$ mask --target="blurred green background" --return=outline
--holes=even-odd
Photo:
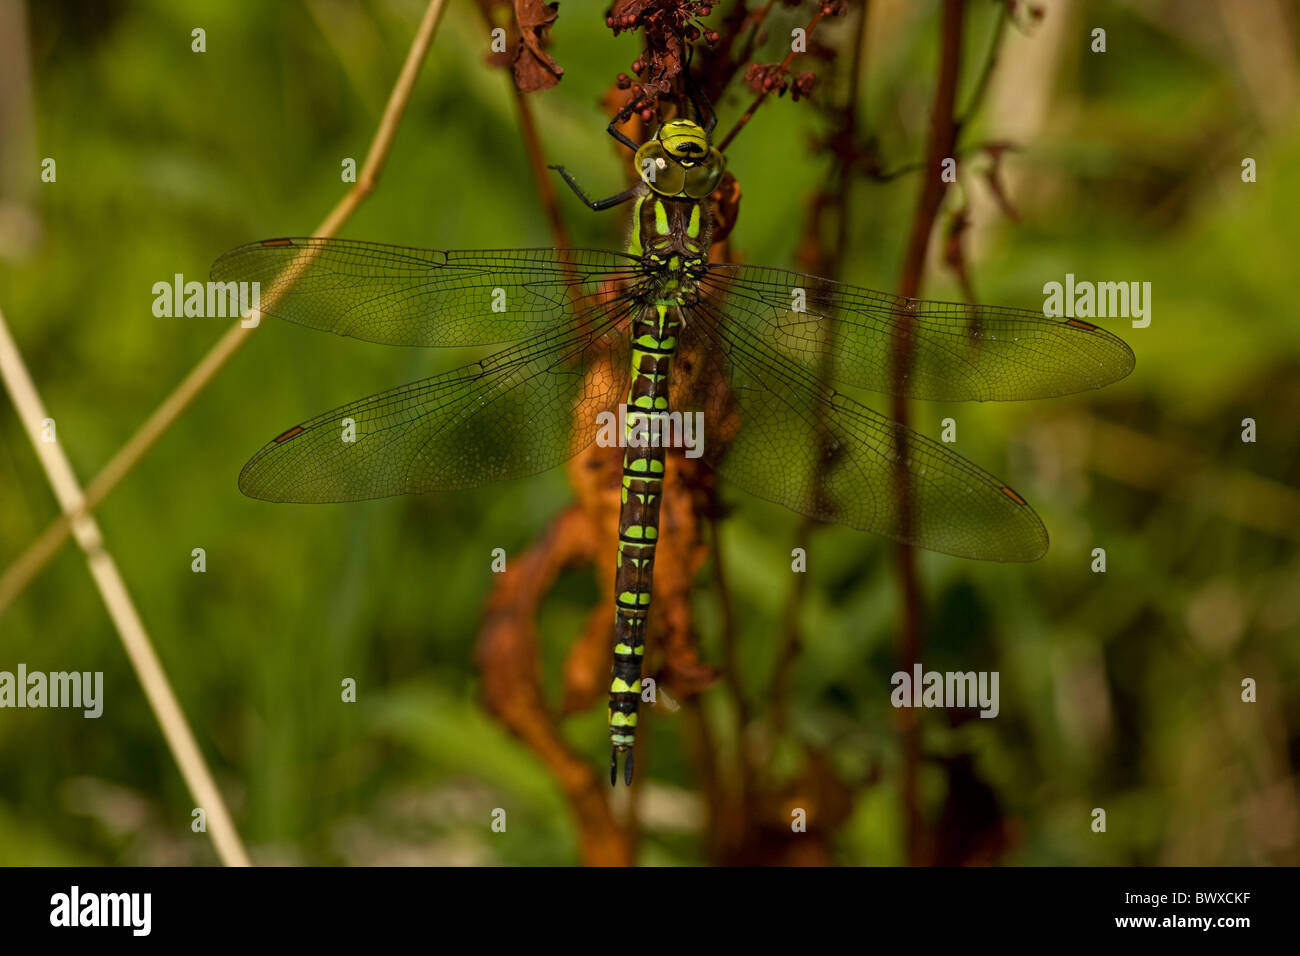
[[[1001,716],[957,723],[926,711],[920,804],[936,860],[1030,864],[1300,864],[1300,558],[1300,330],[1294,297],[1300,171],[1296,7],[1288,2],[1046,3],[1043,23],[1007,34],[978,124],[963,140],[1014,139],[1002,171],[1021,223],[1001,217],[976,168],[948,200],[971,200],[968,260],[979,300],[1038,309],[1044,283],[1065,278],[1152,282],[1151,327],[1105,320],[1138,354],[1135,374],[1101,393],[1019,405],[912,408],[913,427],[936,438],[946,416],[958,420],[957,451],[1006,479],[1035,504],[1053,536],[1048,557],[1033,566],[988,565],[921,554],[926,669],[1000,671]],[[563,471],[472,492],[319,507],[276,506],[241,497],[234,482],[245,460],[280,429],[348,400],[461,363],[463,356],[384,348],[268,321],[99,511],[104,533],[255,862],[518,864],[579,862],[574,819],[556,782],[480,705],[474,653],[494,548],[523,552],[573,498]],[[0,190],[0,304],[81,480],[92,477],[226,328],[222,320],[154,318],[152,286],[178,273],[202,281],[222,250],[262,237],[308,234],[343,193],[341,159],[362,159],[424,7],[418,2],[213,3],[38,3],[3,44],[30,62],[29,89],[7,69]],[[190,799],[76,548],[69,545],[0,619],[0,669],[104,671],[106,704],[99,721],[68,711],[0,710],[0,862],[8,864],[211,864],[217,859],[205,835],[190,833]],[[852,792],[850,811],[823,839],[837,863],[903,862],[897,716],[888,703],[900,608],[891,546],[841,527],[798,538],[798,517],[725,487],[724,549],[746,686],[765,688],[792,586],[789,549],[805,543],[810,556],[788,735],[761,743],[770,787],[798,774],[811,747]],[[486,65],[487,31],[474,4],[451,1],[377,189],[341,234],[440,249],[547,246],[551,238],[522,146],[508,73]],[[810,200],[829,174],[821,101],[841,94],[845,51],[835,65],[797,63],[826,76],[810,103],[771,98],[727,152],[744,197],[732,247],[743,261],[793,267]],[[566,72],[558,87],[529,97],[547,160],[571,166],[597,195],[624,188],[626,157],[610,147],[599,99],[638,53],[639,35],[610,36],[602,3],[563,1],[550,50]],[[923,156],[937,52],[938,3],[872,3],[860,115],[890,169]],[[641,763],[642,863],[709,863],[701,785],[684,750],[682,720],[656,707],[649,763]],[[919,185],[916,174],[855,186],[842,280],[893,289]],[[0,406],[0,568],[15,560],[59,511],[11,404]],[[598,597],[593,574],[564,577],[541,615],[544,669],[552,675]],[[559,202],[575,245],[621,248],[624,214],[591,214],[563,195]],[[608,753],[603,703],[565,723],[570,744],[601,769]],[[970,3],[962,103],[992,38],[996,5]],[[694,599],[705,660],[720,665],[718,597],[706,566]],[[778,61],[807,6],[775,12],[757,61]],[[937,238],[923,295],[960,299]],[[856,41],[851,17],[819,26],[817,39],[843,52]],[[739,79],[718,105],[725,131],[754,97]],[[726,699],[715,688],[703,703],[726,747]],[[342,678],[357,679],[359,703],[339,703]],[[57,159],[57,183],[38,181],[42,157]],[[1107,30],[1107,53],[1088,51],[1093,27]],[[1092,807],[1108,810],[1107,833],[1090,830]],[[1258,681],[1258,703],[1240,702],[1244,677]],[[1241,182],[1242,158],[1258,161],[1258,183]],[[207,53],[190,52],[192,28],[207,30]],[[507,833],[489,830],[494,807],[509,812]],[[191,572],[191,549],[206,548],[207,573]],[[1095,547],[1107,549],[1107,573],[1090,572]],[[1258,442],[1241,442],[1243,418],[1258,422]],[[23,4],[2,0],[8,23],[21,22]]]

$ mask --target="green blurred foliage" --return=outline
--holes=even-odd
[[[1241,52],[1215,32],[1222,5],[1101,3],[1057,11],[1061,61],[1024,66],[1051,31],[1011,38],[998,65],[1043,99],[1041,123],[1005,162],[1024,221],[1008,223],[986,201],[971,270],[980,300],[1037,308],[1044,282],[1064,277],[1151,281],[1155,302],[1150,329],[1109,321],[1139,356],[1135,375],[1102,393],[1010,407],[914,407],[914,427],[937,438],[942,417],[958,418],[958,451],[1005,477],[1035,503],[1054,537],[1050,554],[1035,566],[995,566],[922,555],[926,669],[1000,671],[1001,716],[950,726],[942,712],[925,713],[924,814],[933,826],[955,785],[940,758],[968,754],[1009,836],[1006,863],[1300,863],[1300,644],[1300,577],[1295,526],[1260,531],[1258,509],[1294,508],[1300,476],[1300,336],[1294,290],[1300,137],[1250,94]],[[291,863],[576,863],[575,826],[555,781],[480,708],[473,652],[495,547],[520,554],[572,498],[562,471],[473,492],[322,507],[274,506],[241,497],[234,481],[245,459],[281,428],[344,401],[459,364],[464,356],[393,350],[270,322],[235,358],[99,511],[103,531],[255,860]],[[178,273],[200,281],[221,251],[260,237],[307,234],[344,192],[342,158],[361,160],[423,8],[418,2],[33,4],[35,156],[2,194],[27,198],[40,222],[40,239],[0,265],[0,302],[79,476],[88,481],[223,332],[220,320],[154,318],[152,284]],[[66,711],[0,710],[0,863],[214,863],[209,842],[189,830],[191,803],[77,550],[68,546],[0,620],[0,669],[103,670],[107,707],[98,721]],[[842,863],[901,862],[897,716],[887,702],[900,612],[890,546],[840,527],[797,540],[798,517],[724,489],[732,509],[721,531],[746,687],[766,688],[791,587],[790,547],[809,547],[809,582],[799,618],[806,645],[794,674],[790,741],[772,742],[767,774],[792,778],[811,744],[856,786],[852,815],[831,841]],[[485,65],[486,31],[471,3],[451,3],[377,188],[343,234],[408,245],[474,248],[550,245],[505,73]],[[728,151],[744,196],[733,245],[744,261],[790,266],[830,162],[819,103],[843,94],[832,70],[809,103],[772,98]],[[610,37],[597,4],[563,2],[551,52],[567,71],[560,86],[530,98],[548,161],[569,164],[600,195],[623,188],[626,158],[605,137],[600,97],[637,54],[636,36]],[[936,57],[936,6],[890,3],[866,60],[862,117],[891,169],[923,154]],[[656,708],[647,789],[643,863],[705,863],[703,820],[682,721]],[[916,175],[854,186],[843,279],[880,289],[895,285],[918,186]],[[10,406],[0,413],[0,566],[15,560],[58,509]],[[572,575],[551,596],[540,623],[551,674],[598,597],[591,575]],[[627,226],[618,212],[591,216],[565,195],[560,204],[576,245],[619,248]],[[599,765],[607,754],[603,704],[567,722],[567,739]],[[718,596],[706,567],[695,602],[704,656],[720,664]],[[969,91],[992,33],[994,5],[972,3],[963,87]],[[704,697],[720,748],[730,747],[727,698],[716,688]],[[926,295],[961,297],[935,247]],[[738,81],[719,105],[724,130],[753,98]],[[777,19],[757,61],[780,59],[786,19]],[[837,48],[853,41],[848,25],[828,22],[818,36]],[[977,142],[997,116],[996,95],[964,142]],[[38,157],[57,158],[57,184],[36,181]],[[1117,434],[1150,437],[1135,457],[1111,441]],[[1108,53],[1087,52],[1092,26],[1108,29]],[[1242,677],[1259,681],[1259,704],[1239,702]],[[359,703],[339,704],[342,678],[357,679]],[[1259,161],[1259,183],[1240,182],[1242,156]],[[489,831],[492,808],[509,808],[507,834]],[[1108,809],[1108,833],[1090,832],[1091,808]],[[1259,443],[1240,442],[1242,418],[1258,420]],[[1108,550],[1107,574],[1089,572],[1093,547]],[[193,27],[207,29],[207,53],[190,52]],[[189,569],[196,547],[207,549],[207,573]]]

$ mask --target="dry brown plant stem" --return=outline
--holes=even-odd
[[[0,312],[0,372],[64,512],[0,580],[0,612],[26,586],[71,533],[85,553],[89,569],[196,807],[205,810],[209,832],[219,858],[227,865],[246,866],[251,862],[118,568],[107,548],[92,513],[219,371],[252,331],[237,321],[83,492],[60,444],[41,440],[41,425],[48,415]],[[316,230],[317,236],[333,236],[374,188],[447,0],[431,0],[390,98],[356,183]],[[287,270],[301,269],[302,264],[295,261]]]
[[[94,512],[204,390],[255,330],[237,320],[91,481],[76,508],[54,520],[0,578],[0,615],[55,555],[70,534],[76,521]],[[327,238],[336,234],[375,187],[446,4],[447,0],[430,0],[355,183],[311,235]],[[285,271],[303,267],[297,261]]]

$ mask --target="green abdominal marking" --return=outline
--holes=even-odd
[[[611,784],[617,781],[617,754],[625,752],[624,778],[630,784],[633,764],[632,756],[641,692],[641,670],[644,657],[665,466],[665,449],[660,441],[632,445],[633,434],[667,412],[670,372],[680,326],[680,309],[678,301],[660,298],[643,304],[632,319],[631,379],[627,396],[627,445],[623,460],[615,596],[614,646],[608,717],[611,745]],[[669,220],[663,204],[654,199],[656,228]]]
[[[669,392],[672,364],[683,327],[682,312],[696,297],[698,280],[705,270],[698,250],[707,247],[712,225],[706,205],[696,200],[665,197],[651,191],[637,199],[628,251],[641,257],[647,282],[632,315],[630,383],[626,399],[626,448],[623,459],[615,595],[614,645],[608,716],[611,745],[611,784],[617,781],[618,754],[625,753],[624,780],[630,784],[633,773],[633,748],[642,688],[641,677],[652,597],[653,573],[664,484],[666,454],[663,440],[634,441],[634,434],[661,436],[670,412]]]

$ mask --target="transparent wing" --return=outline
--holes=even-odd
[[[1100,387],[1127,376],[1134,366],[1134,354],[1120,338],[1083,320],[1050,318],[1030,310],[910,299],[775,268],[713,264],[701,284],[704,295],[726,310],[733,327],[767,343],[790,360],[830,380],[870,390],[935,401],[1014,400],[1054,397]],[[911,364],[900,377],[891,369],[892,342],[904,324],[910,327]]]
[[[963,557],[999,561],[1031,561],[1043,556],[1049,540],[1041,520],[1019,495],[994,476],[941,445],[899,425],[820,382],[813,374],[746,330],[737,328],[707,299],[688,309],[681,347],[684,353],[671,401],[674,409],[705,412],[704,458],[729,480],[751,493],[817,519],[839,523],[927,549]]]
[[[244,494],[264,500],[306,503],[333,502],[465,488],[545,471],[575,454],[597,437],[597,413],[615,410],[627,390],[630,358],[626,329],[631,304],[626,300],[597,302],[575,317],[571,331],[514,345],[464,368],[388,390],[341,407],[289,429],[263,447],[245,466],[238,481]]]
[[[440,251],[342,239],[289,238],[266,240],[233,249],[216,260],[210,274],[214,282],[259,282],[260,311],[304,326],[388,345],[446,347],[500,344],[554,331],[566,316],[618,295],[617,281],[640,276],[638,260],[618,253],[577,249],[529,249],[473,251]]]

